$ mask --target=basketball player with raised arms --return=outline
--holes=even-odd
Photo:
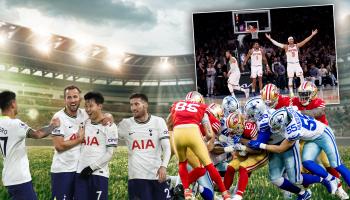
[[[242,66],[242,70],[250,57],[251,59],[251,76],[250,76],[252,80],[252,92],[255,97],[256,95],[255,91],[256,87],[256,78],[258,77],[260,91],[262,90],[263,86],[262,80],[263,72],[263,68],[262,64],[264,63],[266,65],[267,71],[270,71],[267,60],[265,55],[265,51],[261,48],[259,43],[258,42],[254,42],[253,47],[254,48],[250,49],[247,55],[244,60]]]
[[[290,96],[294,97],[293,86],[293,79],[294,75],[295,75],[300,78],[300,84],[302,84],[304,80],[303,73],[303,71],[300,65],[299,60],[299,48],[303,46],[309,41],[318,33],[318,29],[316,29],[312,31],[311,35],[306,38],[301,42],[295,44],[294,42],[294,38],[292,36],[288,37],[288,44],[282,44],[274,40],[270,35],[271,34],[265,34],[266,37],[275,45],[285,50],[287,58],[287,66],[288,84]]]

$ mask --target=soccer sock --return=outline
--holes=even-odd
[[[199,178],[204,175],[206,171],[205,168],[201,167],[196,167],[198,168],[194,168],[188,175],[188,183],[191,184],[197,180]]]
[[[214,199],[214,195],[213,191],[208,188],[200,186],[199,190],[200,194],[204,200],[212,200]]]
[[[345,164],[342,164],[337,167],[335,169],[341,174],[348,186],[350,186],[350,170],[343,165]]]
[[[283,181],[282,185],[279,186],[279,188],[280,188],[287,191],[291,192],[298,195],[301,191],[301,189],[293,184],[288,180],[284,178],[283,177]]]
[[[223,183],[220,175],[214,166],[212,162],[211,164],[210,164],[206,166],[205,167],[209,173],[209,174],[211,178],[216,184],[218,187],[220,192],[224,192],[226,191],[225,187]]]
[[[182,182],[182,184],[184,188],[184,189],[188,189],[189,188],[188,175],[189,175],[187,169],[187,160],[183,161],[185,162],[179,162],[179,167],[178,172]]]
[[[337,172],[335,168],[329,167],[326,168],[326,169],[328,173],[329,173],[335,177],[339,179],[338,187],[341,187],[342,183],[340,179],[341,176],[339,172]]]
[[[246,168],[242,167],[240,167],[239,172],[238,188],[236,194],[241,195],[239,196],[243,196],[244,191],[245,192],[248,182],[248,172]]]
[[[233,182],[234,177],[235,173],[235,171],[233,167],[229,165],[228,164],[227,168],[224,178],[224,184],[226,189],[229,190]]]
[[[328,175],[329,175],[327,171],[315,162],[311,160],[306,160],[308,161],[303,161],[302,164],[305,168],[314,174],[318,176],[327,179],[325,180],[330,180]]]

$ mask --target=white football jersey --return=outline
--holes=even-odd
[[[284,138],[282,135],[278,134],[274,134],[271,130],[270,126],[269,125],[269,119],[271,115],[274,111],[274,109],[270,109],[268,108],[259,118],[256,122],[258,129],[259,133],[261,131],[270,131],[271,133],[270,139],[269,140],[267,144],[277,144],[284,140]]]
[[[251,57],[251,66],[262,66],[262,52],[260,48],[257,50],[256,51],[253,47]]]
[[[169,139],[169,135],[167,127],[164,119],[150,114],[150,118],[146,122],[142,123],[135,121],[133,117],[122,120],[118,125],[118,133],[120,139],[125,139],[128,149],[128,179],[138,179],[157,180],[156,174],[162,162],[162,150],[160,142],[163,139]]]
[[[81,123],[85,123],[88,118],[88,116],[84,109],[78,109],[76,117],[69,116],[63,109],[55,113],[54,117],[58,117],[60,121],[60,127],[54,130],[52,133],[53,136],[63,136],[65,141],[69,140],[73,140],[77,138],[77,134]],[[70,172],[76,172],[77,168],[78,161],[80,156],[80,144],[70,149],[62,152],[58,152],[55,150],[51,167],[51,173]]]
[[[10,119],[9,117],[1,116],[0,119],[0,145],[1,153],[3,157],[3,166],[2,177],[3,185],[6,186],[16,185],[28,182],[32,180],[30,175],[29,164],[25,143],[25,139],[30,128],[30,127],[18,119]]]
[[[117,127],[114,123],[109,126],[103,126],[102,124],[98,124],[92,123],[90,119],[85,123],[85,137],[83,142],[81,146],[81,152],[77,170],[77,173],[80,173],[85,167],[89,166],[94,163],[102,157],[107,151],[107,147],[117,147],[118,138]],[[106,165],[99,169],[94,171],[93,175],[103,176],[109,178],[109,168],[107,163]]]
[[[302,139],[303,140],[313,140],[320,136],[324,131],[324,130],[327,126],[321,122],[309,116],[301,114],[300,112],[295,110],[291,107],[287,107],[288,111],[292,114],[293,117],[292,120],[286,128],[284,132],[284,134],[285,138],[291,141],[296,140]]]
[[[295,44],[292,46],[288,45],[286,54],[287,58],[287,63],[298,63],[299,61],[298,53],[298,49],[296,44]]]

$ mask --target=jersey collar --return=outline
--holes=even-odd
[[[77,118],[77,114],[76,116],[70,115],[67,111],[66,113],[66,108],[63,109],[63,110],[66,115],[71,118],[76,119]]]
[[[139,124],[146,124],[150,121],[151,117],[151,114],[148,113],[149,116],[148,117],[146,121],[142,122],[138,121],[134,118],[134,121]]]

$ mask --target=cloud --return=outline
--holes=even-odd
[[[43,0],[5,0],[6,6],[10,8],[20,8],[35,9],[43,13],[48,16],[55,17],[63,17],[67,19],[71,18],[95,24],[112,24],[121,28],[126,27],[134,27],[144,29],[149,29],[155,26],[157,22],[156,13],[146,6],[142,5],[136,5],[135,3],[128,1],[95,0],[88,1],[84,0],[55,0],[51,1]]]

